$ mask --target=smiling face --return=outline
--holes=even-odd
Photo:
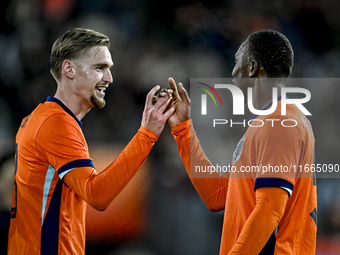
[[[106,89],[113,80],[110,69],[113,65],[110,52],[107,47],[103,46],[94,47],[87,51],[78,60],[72,61],[74,65],[74,76],[73,91],[80,100],[82,104],[89,108],[89,109],[93,107],[102,108],[105,106],[106,102],[104,98]]]

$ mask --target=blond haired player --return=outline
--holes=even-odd
[[[67,32],[54,43],[51,54],[51,72],[57,83],[57,90],[54,97],[49,97],[46,102],[39,104],[33,112],[23,120],[16,137],[16,166],[8,249],[8,255],[25,254],[46,254],[50,255],[85,254],[85,223],[86,203],[99,210],[105,210],[110,203],[128,183],[146,159],[158,137],[161,133],[168,118],[174,111],[173,106],[169,111],[164,112],[171,98],[167,95],[156,103],[152,105],[152,99],[159,87],[154,87],[147,96],[140,129],[118,157],[98,175],[90,157],[86,141],[82,131],[82,124],[81,120],[90,109],[94,107],[101,108],[105,106],[105,92],[112,80],[110,69],[113,65],[109,48],[109,38],[103,34],[87,29],[78,28]]]

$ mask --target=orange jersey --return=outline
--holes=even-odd
[[[236,242],[248,218],[255,208],[256,200],[255,191],[262,187],[278,187],[288,191],[289,197],[283,216],[276,229],[270,237],[260,254],[314,254],[316,245],[316,212],[317,208],[316,193],[316,184],[312,174],[310,175],[292,171],[288,173],[284,172],[254,172],[248,173],[234,172],[223,176],[215,173],[215,177],[220,177],[214,181],[210,178],[190,178],[195,187],[209,208],[225,210],[220,253],[224,255],[228,254]],[[233,156],[233,165],[238,171],[242,168],[256,166],[286,166],[297,169],[301,166],[313,164],[314,156],[314,136],[309,122],[299,109],[291,105],[287,105],[287,115],[281,116],[281,106],[280,101],[275,112],[266,116],[257,116],[253,122],[253,126],[261,124],[260,119],[265,124],[261,127],[249,127],[237,146]],[[192,165],[209,165],[210,163],[205,156],[193,129],[188,121],[172,127],[179,151],[190,177],[190,160]],[[298,124],[294,127],[283,127],[280,123],[284,120],[285,126]],[[191,147],[190,152],[183,148],[189,144]],[[291,118],[297,122],[286,120]],[[265,121],[272,119],[279,121]]]
[[[40,105],[27,117],[23,120],[16,137],[16,164],[15,181],[13,193],[11,222],[9,236],[8,254],[85,254],[85,221],[86,205],[85,201],[96,207],[96,203],[101,203],[97,208],[105,208],[127,183],[145,160],[158,136],[146,129],[141,128],[140,130],[118,158],[106,169],[102,173],[97,175],[90,157],[87,144],[82,131],[82,124],[64,104],[54,97],[49,97],[46,103]],[[111,188],[115,185],[119,188]]]

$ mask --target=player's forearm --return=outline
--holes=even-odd
[[[137,172],[146,159],[158,137],[156,134],[142,127],[120,154],[108,167],[98,174],[94,171],[86,170],[76,169],[72,171],[65,176],[65,182],[88,203],[93,207],[99,210],[105,210],[112,201],[123,189]]]
[[[261,188],[256,191],[256,206],[246,222],[234,246],[228,255],[242,255],[240,254],[249,255],[255,255],[259,254],[268,241],[283,216],[288,198],[288,195],[286,191],[277,187],[267,187],[265,188]]]
[[[172,133],[176,141],[179,153],[181,157],[186,170],[189,177],[194,186],[204,202],[211,211],[223,210],[224,208],[226,198],[228,183],[228,179],[223,177],[222,175],[216,172],[210,173],[199,173],[199,176],[192,176],[190,170],[190,166],[212,167],[212,164],[206,156],[202,148],[194,130],[191,121],[189,120],[174,126],[172,126]]]

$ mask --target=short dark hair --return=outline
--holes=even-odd
[[[60,37],[55,41],[52,47],[50,59],[50,69],[51,73],[56,80],[60,79],[61,75],[61,69],[63,61],[67,59],[73,60],[78,58],[91,48],[97,46],[103,46],[110,47],[110,43],[109,39],[106,35],[89,29],[77,28],[72,30],[68,31]]]
[[[287,37],[280,33],[276,31],[272,30],[262,30],[249,35],[245,42],[246,42],[246,50],[249,56],[253,58],[261,64],[269,77],[289,77],[292,71],[293,64],[294,60],[294,53],[291,45]]]

